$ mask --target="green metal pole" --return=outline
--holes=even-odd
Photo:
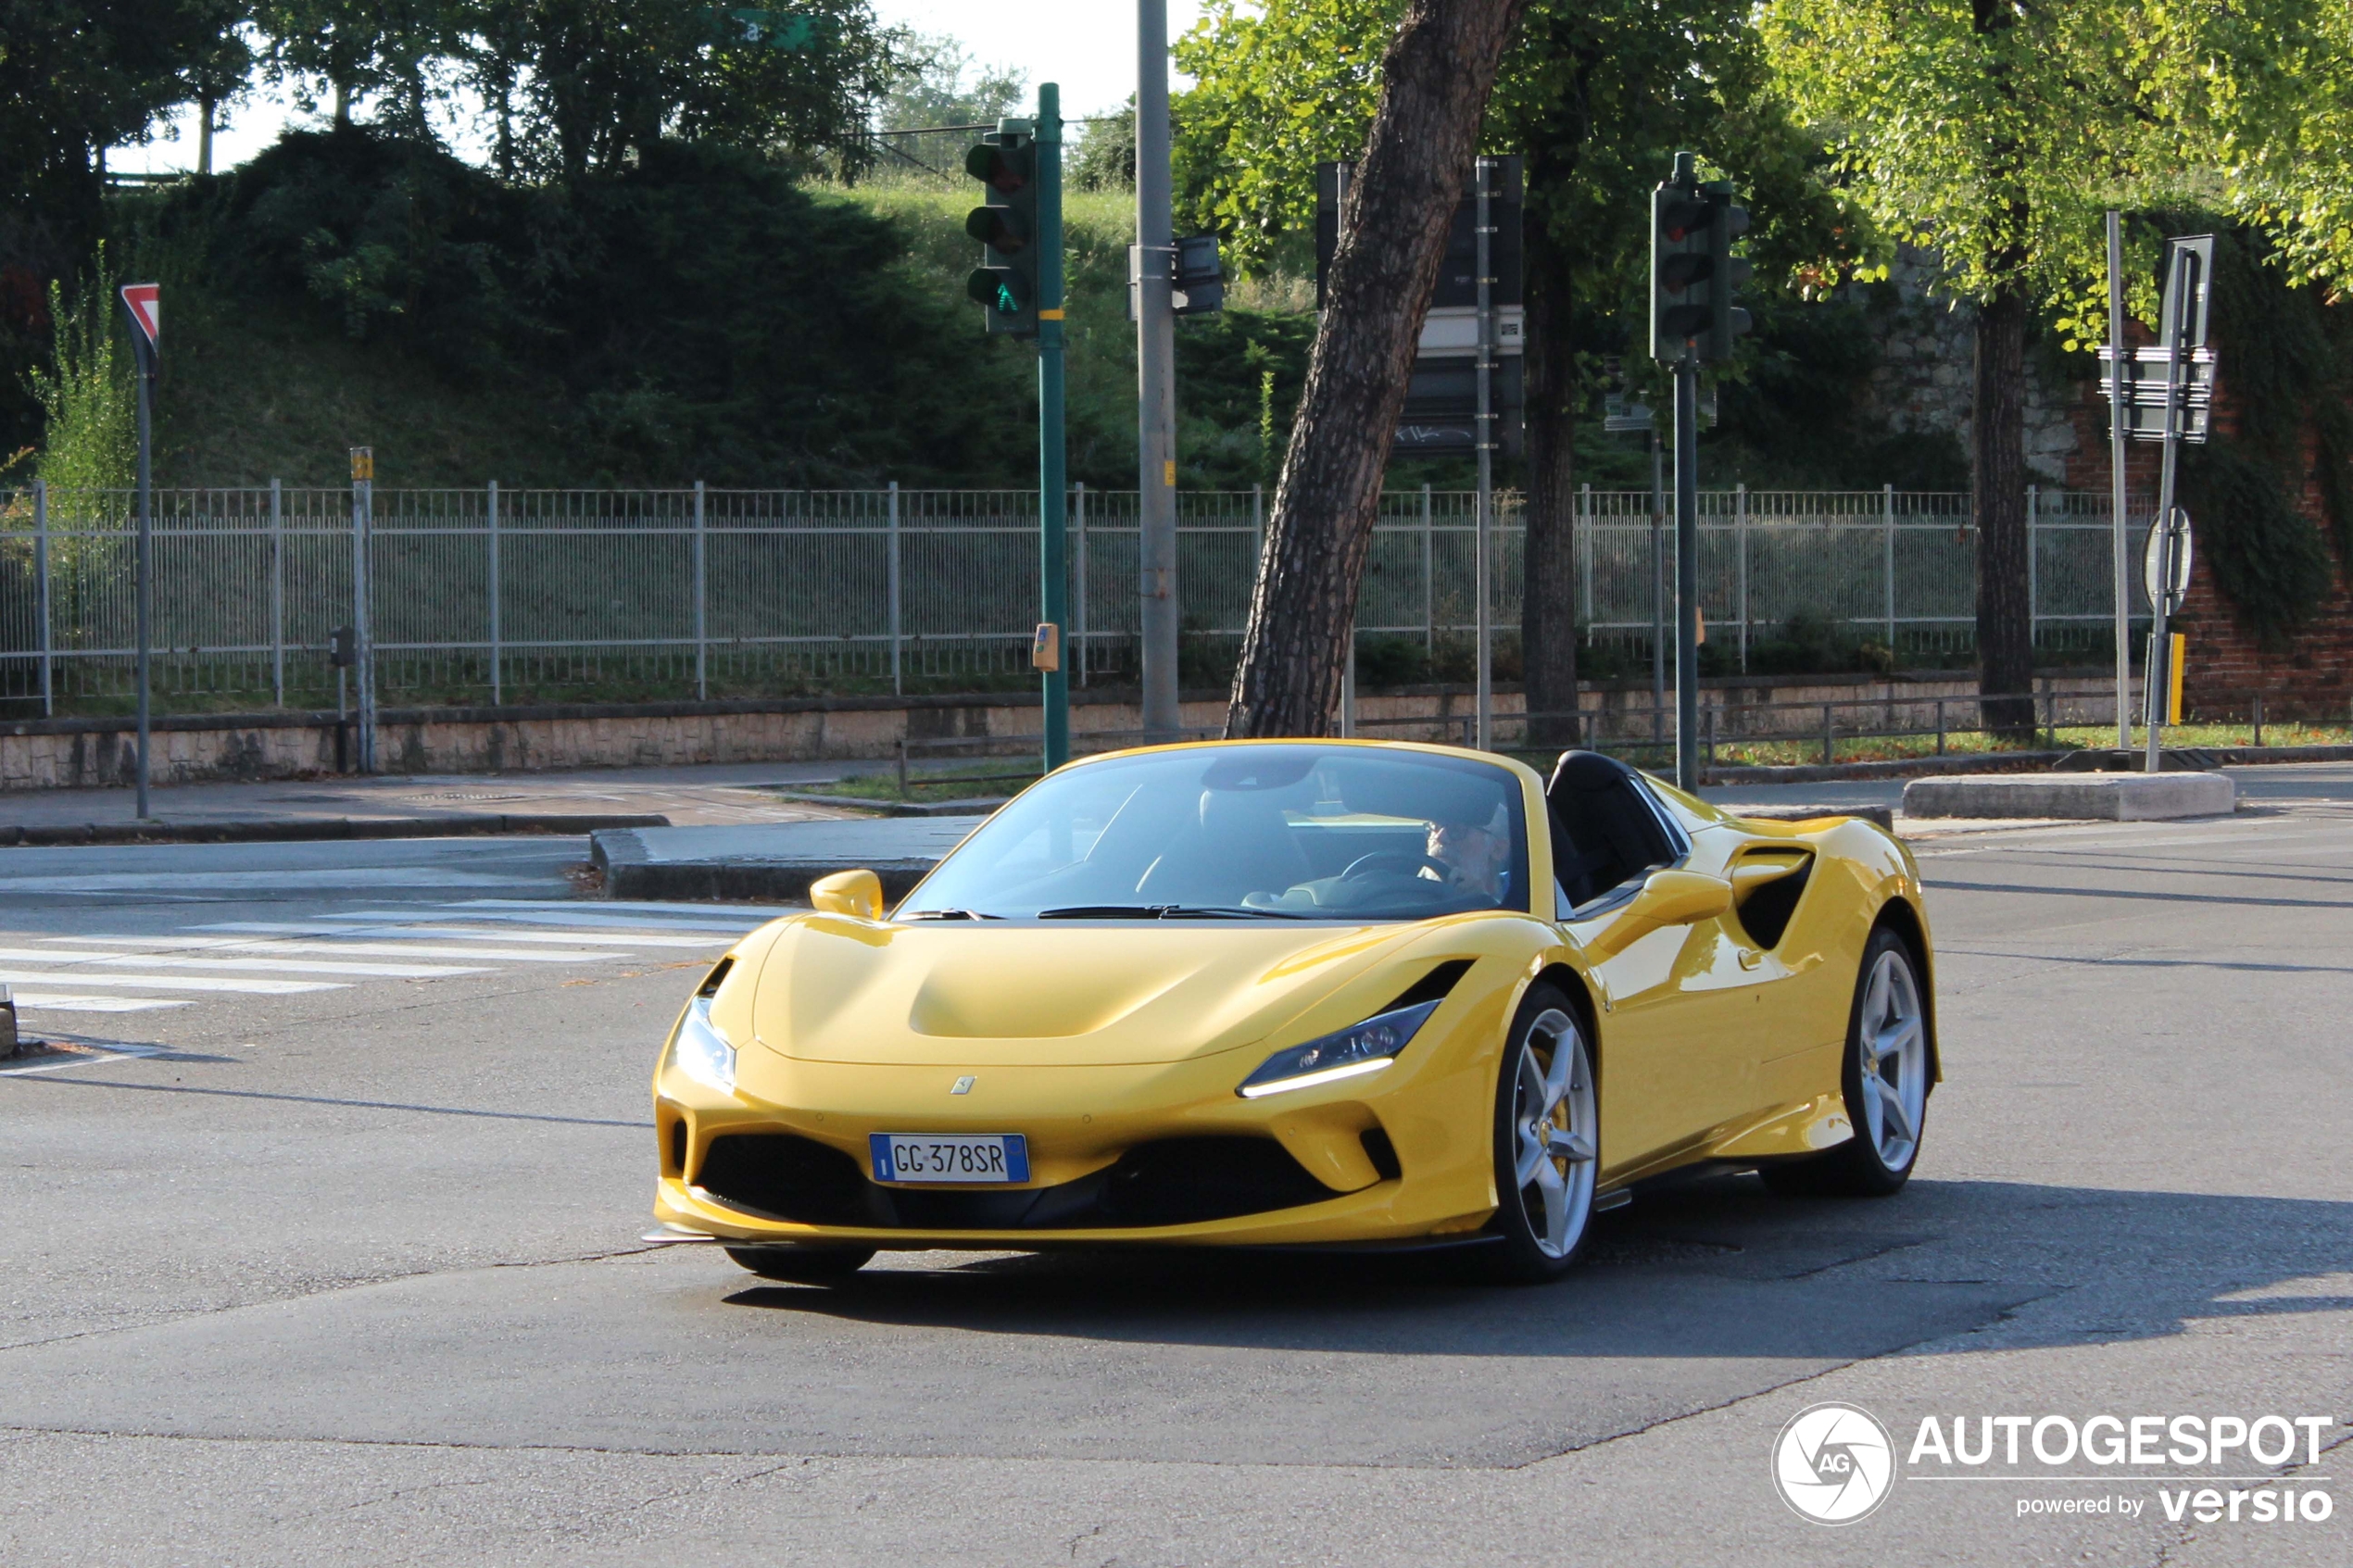
[[[1054,667],[1043,672],[1043,763],[1050,771],[1070,759],[1068,646],[1064,408],[1063,284],[1061,152],[1063,129],[1057,83],[1040,84],[1036,132],[1038,192],[1038,358],[1042,620],[1053,628]]]

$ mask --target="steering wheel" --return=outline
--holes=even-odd
[[[1377,851],[1361,857],[1349,864],[1340,874],[1340,881],[1346,882],[1382,872],[1392,872],[1409,877],[1416,876],[1421,870],[1428,869],[1436,872],[1439,880],[1443,883],[1452,870],[1443,863],[1419,851]]]

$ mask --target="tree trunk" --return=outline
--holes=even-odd
[[[1422,323],[1502,53],[1525,0],[1412,0],[1382,62],[1383,91],[1365,150],[1341,215],[1341,229],[1308,373],[1278,485],[1225,729],[1230,737],[1325,734],[1337,709],[1362,571],[1372,538],[1388,452],[1400,414]]]
[[[214,125],[216,111],[216,101],[208,94],[199,96],[197,173],[208,177],[212,173]]]
[[[348,83],[341,80],[334,80],[333,83],[333,126],[338,130],[347,129],[351,125],[350,111],[350,91]]]
[[[1978,534],[1978,639],[1981,691],[1988,699],[1983,709],[1987,727],[2008,738],[2030,738],[2034,728],[2029,530],[2026,514],[2023,390],[2027,302],[2020,288],[2012,282],[1980,307],[1975,329],[1975,379],[1972,418],[1973,517]]]
[[[1525,231],[1527,495],[1522,639],[1528,743],[1544,747],[1575,746],[1578,740],[1576,516],[1574,448],[1577,378],[1572,341],[1572,282],[1567,255],[1552,235],[1541,199]]]

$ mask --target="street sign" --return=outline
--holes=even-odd
[[[151,357],[159,347],[159,285],[153,283],[134,283],[122,286],[121,295],[127,312],[139,335],[144,339],[145,352]]]
[[[2160,609],[2168,619],[2179,613],[2189,586],[2193,558],[2193,536],[2190,517],[2184,508],[2176,506],[2171,513],[2171,577]],[[2165,535],[2168,531],[2152,522],[2144,547],[2143,583],[2152,607],[2158,606],[2161,575],[2164,571]]]

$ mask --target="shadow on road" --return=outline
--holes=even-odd
[[[2353,1204],[1992,1183],[1917,1181],[1893,1200],[1781,1200],[1744,1175],[1697,1182],[1601,1219],[1581,1266],[1554,1286],[1518,1289],[1476,1284],[1456,1256],[1365,1257],[1233,1251],[1050,1251],[958,1262],[947,1252],[875,1265],[837,1287],[757,1285],[726,1295],[728,1306],[877,1324],[1132,1342],[1394,1354],[1681,1357],[1846,1357],[1881,1353],[1993,1322],[2025,1301],[2128,1274],[2150,1274],[2131,1312],[2102,1309],[2099,1323],[2038,1337],[2004,1336],[2004,1347],[2177,1334],[2192,1320],[2345,1310],[2347,1298],[2307,1294],[2242,1299],[2269,1286],[2353,1268]],[[2188,1258],[2217,1261],[2228,1278],[2189,1282],[2172,1272]]]

